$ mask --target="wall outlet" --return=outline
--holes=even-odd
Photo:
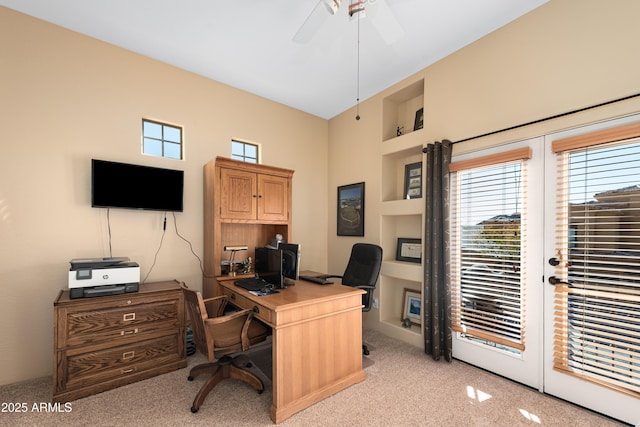
[[[379,307],[379,302],[378,298],[374,298],[373,301],[372,306],[373,304],[373,308],[378,309]]]

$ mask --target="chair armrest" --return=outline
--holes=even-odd
[[[248,309],[244,309],[242,310],[221,316],[207,319],[207,323],[215,324],[219,324],[223,323],[228,322],[236,318],[241,317],[247,316],[252,317],[253,315],[252,311]]]
[[[222,316],[224,313],[224,311],[228,302],[228,298],[225,294],[221,296],[212,297],[205,299],[202,300],[206,307],[206,305],[211,303],[218,302],[221,304],[218,308],[217,313],[215,313],[215,316],[218,317]]]
[[[375,286],[369,285],[353,285],[353,287],[354,287],[365,290],[375,290]]]

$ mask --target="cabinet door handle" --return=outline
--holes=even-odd
[[[136,315],[134,311],[133,313],[127,313],[123,315],[123,321],[130,321],[135,320]]]
[[[138,328],[134,328],[136,329],[128,330],[122,330],[121,332],[121,336],[135,334],[138,332]]]

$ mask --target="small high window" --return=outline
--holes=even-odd
[[[183,133],[182,127],[171,125],[165,123],[143,119],[143,153],[151,155],[175,159],[182,159]]]
[[[233,140],[232,141],[232,159],[246,162],[251,163],[258,163],[259,161],[258,152],[259,154],[258,145],[256,144]]]

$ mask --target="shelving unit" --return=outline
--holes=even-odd
[[[417,346],[422,346],[422,337],[421,328],[417,326],[406,328],[402,327],[403,295],[405,288],[421,292],[423,270],[422,263],[396,261],[397,238],[423,238],[423,226],[424,200],[420,198],[408,199],[405,190],[405,165],[423,161],[424,129],[413,130],[416,112],[424,106],[424,80],[421,79],[392,93],[383,99],[382,117],[381,178],[381,242],[384,254],[380,277],[379,306],[379,324],[382,332]],[[398,127],[404,127],[402,134],[398,136]],[[424,167],[422,171],[424,189]]]
[[[292,178],[295,171],[266,165],[242,162],[221,157],[220,156],[204,165],[204,265],[203,296],[206,298],[218,295],[217,280],[223,280],[221,263],[225,257],[224,246],[246,245],[249,250],[241,252],[243,259],[250,257],[255,260],[255,248],[267,245],[277,234],[281,234],[285,240],[290,242],[292,238]]]

